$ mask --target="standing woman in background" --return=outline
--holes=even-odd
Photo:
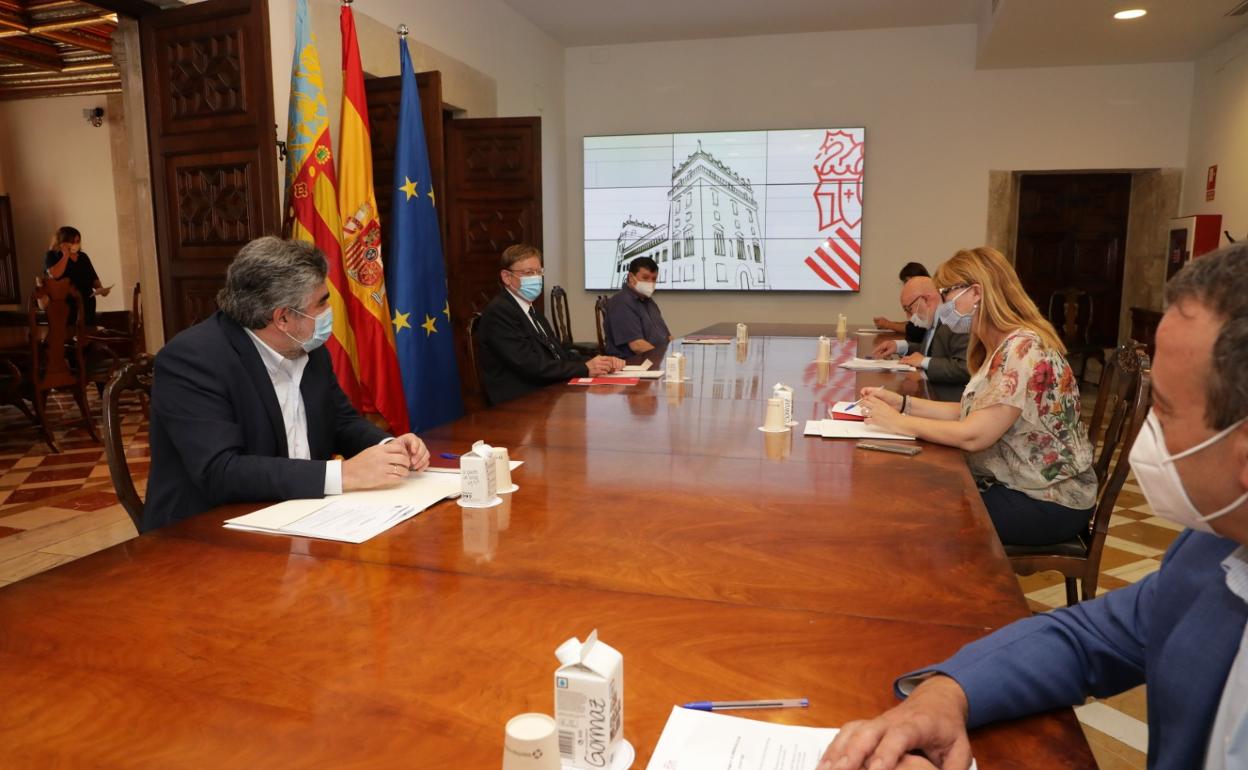
[[[84,308],[84,323],[88,326],[94,326],[96,314],[96,296],[107,296],[111,288],[103,287],[88,255],[81,251],[81,233],[71,226],[63,226],[56,231],[50,249],[45,256],[45,268],[49,277],[53,279],[67,278],[82,297]],[[77,316],[77,309],[71,301],[70,324],[75,323]]]
[[[1023,288],[1013,268],[999,251],[986,247],[960,251],[938,268],[934,277],[943,298],[936,315],[956,333],[971,333],[966,362],[972,375],[958,404],[907,397],[877,388],[865,388],[863,411],[870,425],[963,449],[983,500],[1003,544],[1048,545],[1068,540],[1087,528],[1096,502],[1097,480],[1092,465],[1093,451],[1081,418],[1080,392],[1060,339]]]

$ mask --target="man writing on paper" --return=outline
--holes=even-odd
[[[410,432],[394,439],[359,415],[340,389],[323,345],[333,332],[325,255],[311,243],[264,237],[244,245],[228,269],[225,285],[216,298],[220,309],[204,321],[178,334],[156,356],[152,393],[150,436],[152,463],[141,530],[147,531],[225,503],[313,498],[354,490],[396,485],[412,470],[424,470],[429,455],[422,441]],[[336,453],[350,459],[331,460]]]
[[[1153,770],[1225,770],[1248,767],[1248,459],[1248,267],[1248,243],[1225,248],[1191,261],[1166,287],[1167,310],[1157,331],[1152,408],[1129,453],[1132,470],[1154,513],[1186,527],[1169,550],[1160,570],[1136,583],[1075,606],[1021,620],[967,646],[945,662],[899,679],[894,686],[905,702],[871,721],[848,723],[825,753],[818,769],[968,768],[971,755],[966,728],[1083,703],[1088,695],[1104,697],[1147,683],[1149,732],[1148,767]]]
[[[625,358],[648,352],[671,341],[672,337],[653,296],[658,276],[658,264],[650,257],[638,257],[629,263],[625,286],[607,301],[605,319],[605,332],[607,352],[614,357]]]
[[[894,354],[902,356],[902,362],[923,369],[931,382],[961,385],[968,383],[967,351],[970,333],[957,333],[941,322],[938,310],[942,303],[935,282],[929,277],[921,276],[908,279],[901,290],[900,302],[910,324],[925,331],[922,343],[912,344],[905,340],[881,342],[873,351],[874,358],[885,358]]]
[[[482,369],[482,385],[491,404],[498,404],[519,397],[544,386],[580,377],[605,375],[620,370],[625,362],[613,356],[598,356],[585,360],[580,354],[563,348],[546,318],[533,304],[541,295],[543,286],[543,269],[541,252],[531,245],[519,244],[507,248],[502,254],[499,274],[502,288],[482,312],[477,331]]]

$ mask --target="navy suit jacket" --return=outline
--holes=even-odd
[[[1084,703],[1087,694],[1106,698],[1146,682],[1149,731],[1148,767],[1153,770],[1193,770],[1201,767],[1228,673],[1238,651],[1248,616],[1248,605],[1228,589],[1220,562],[1239,546],[1235,541],[1187,530],[1174,542],[1160,570],[1135,584],[1072,607],[1021,620],[967,646],[950,659],[930,669],[953,677],[969,697],[969,727]]]
[[[519,397],[544,386],[586,376],[589,370],[580,355],[559,345],[553,329],[540,311],[534,310],[537,320],[546,332],[545,336],[540,335],[513,297],[504,288],[487,305],[480,318],[477,332],[483,388],[490,403],[497,404]]]
[[[348,458],[389,436],[359,415],[339,387],[327,351],[321,347],[311,353],[300,384],[306,414],[310,460],[289,459],[285,427],[272,382],[252,339],[238,323],[219,312],[179,334],[156,355],[152,394],[150,431],[151,467],[141,529],[148,531],[226,503],[323,497],[326,461],[336,453]]]

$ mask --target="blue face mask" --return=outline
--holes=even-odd
[[[313,318],[315,322],[313,334],[310,339],[301,341],[286,332],[287,336],[300,345],[305,352],[309,353],[325,344],[332,335],[333,329],[333,314],[332,307],[328,307],[324,312],[317,316],[310,316],[294,308],[289,308],[294,312],[306,318]]]
[[[520,287],[518,292],[522,298],[529,302],[533,302],[541,295],[543,288],[543,277],[539,275],[537,276],[522,276],[520,280]]]
[[[938,307],[936,315],[940,323],[950,328],[954,333],[965,334],[970,332],[972,326],[974,310],[964,314],[957,310],[955,303],[958,298],[970,288],[968,287],[963,289],[958,294],[952,297]]]

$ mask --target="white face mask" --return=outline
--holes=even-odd
[[[929,329],[931,325],[930,321],[924,320],[917,312],[910,315],[909,322],[913,325],[922,329]]]
[[[1214,533],[1208,522],[1238,508],[1248,497],[1248,491],[1223,508],[1203,516],[1192,503],[1185,490],[1174,463],[1178,460],[1195,454],[1219,442],[1242,424],[1241,420],[1203,442],[1175,455],[1170,455],[1165,443],[1161,424],[1151,409],[1130,452],[1129,461],[1138,483],[1155,514],[1189,528],[1208,533]]]
[[[956,308],[956,300],[968,291],[970,287],[966,287],[953,296],[949,298],[938,307],[936,316],[939,321],[957,334],[966,334],[971,331],[973,316],[978,307],[978,302],[970,312],[964,314]]]
[[[651,297],[655,291],[656,286],[655,282],[648,282],[636,281],[633,288],[641,295],[645,297]]]

